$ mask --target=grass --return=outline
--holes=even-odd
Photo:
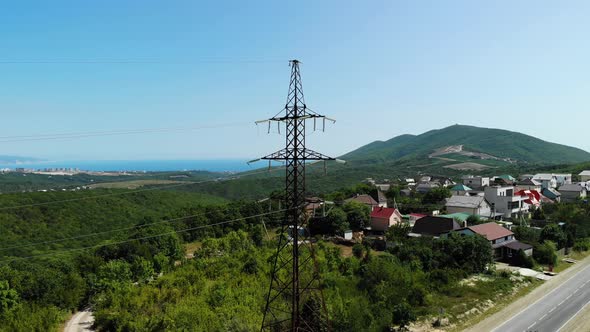
[[[464,320],[460,323],[452,327],[449,331],[454,332],[462,331],[466,328],[474,325],[480,322],[505,308],[509,304],[519,298],[528,294],[538,286],[542,284],[541,280],[533,279],[529,279],[530,283],[527,285],[518,289],[515,293],[513,293],[508,296],[498,296],[493,300],[495,305],[477,315],[472,316]]]
[[[558,273],[562,272],[563,271],[571,266],[575,264],[576,263],[569,263],[562,260],[565,258],[570,258],[579,261],[589,256],[590,255],[590,251],[582,252],[571,251],[569,254],[559,258],[559,260],[557,266],[555,267],[553,272]]]

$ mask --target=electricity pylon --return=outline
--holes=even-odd
[[[335,159],[306,148],[305,141],[307,121],[311,120],[315,131],[318,120],[321,121],[322,130],[325,130],[325,121],[334,121],[307,108],[304,98],[298,60],[290,60],[291,74],[288,96],[284,109],[272,118],[257,123],[268,122],[270,128],[272,122],[285,123],[286,148],[259,159],[273,161],[284,161],[286,166],[285,197],[286,210],[271,273],[271,278],[261,331],[329,331],[328,315],[319,281],[319,273],[314,254],[312,243],[308,237],[307,224],[308,219],[305,209],[305,166],[308,161],[326,161]]]

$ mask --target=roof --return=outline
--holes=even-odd
[[[441,217],[431,216],[427,216],[417,220],[412,229],[412,233],[435,236],[438,236],[444,233],[461,228],[460,226],[454,219]]]
[[[590,170],[585,170],[580,173],[579,172],[579,176],[590,176]]]
[[[449,190],[453,191],[469,191],[473,190],[473,189],[463,184],[458,184],[456,185]]]
[[[518,182],[517,185],[522,186],[539,186],[542,184],[536,180],[529,178],[523,180]]]
[[[579,192],[581,192],[586,188],[578,184],[565,184],[560,187],[559,187],[558,191]]]
[[[528,244],[523,243],[518,241],[511,241],[504,245],[504,246],[509,248],[513,250],[527,250],[533,248],[533,246]]]
[[[395,208],[391,208],[377,207],[378,208],[374,208],[370,215],[372,219],[373,218],[389,218],[394,214],[396,210]]]
[[[432,182],[427,182],[429,183],[422,183],[417,185],[416,190],[424,189],[428,189],[429,190],[434,188],[438,188],[440,184]]]
[[[561,193],[560,193],[556,190],[552,188],[545,188],[541,191],[543,195],[548,197],[549,198],[554,199],[561,196]]]
[[[461,221],[466,221],[471,215],[472,214],[461,212],[457,213],[456,213],[441,215],[438,216],[442,217],[455,219]]]
[[[522,189],[516,192],[515,191],[515,195],[528,197],[529,198],[525,200],[525,203],[532,205],[539,206],[540,204],[541,198],[541,194],[536,190],[522,190]]]
[[[391,185],[392,184],[375,184],[376,187],[381,191],[388,191],[390,189]]]
[[[369,195],[365,194],[360,194],[362,195],[356,195],[356,196],[345,200],[345,202],[354,201],[364,204],[370,205],[373,206],[378,205],[378,203],[374,198]]]
[[[554,176],[553,174],[545,173],[541,173],[534,175],[533,179],[535,180],[546,181],[547,181],[551,180]]]
[[[493,222],[483,224],[466,227],[476,233],[486,237],[486,239],[490,241],[508,236],[513,235],[513,232]]]
[[[497,177],[499,178],[510,181],[515,181],[516,179],[510,175],[506,174],[504,174]]]
[[[464,196],[454,195],[447,199],[445,206],[450,207],[476,208],[480,207],[485,200],[485,198],[481,196]]]

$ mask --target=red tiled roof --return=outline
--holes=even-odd
[[[490,241],[508,236],[513,235],[513,232],[493,222],[488,223],[467,227],[476,233],[486,237]]]
[[[428,214],[413,213],[408,214],[411,216],[418,217],[426,217],[427,215]]]
[[[378,208],[374,208],[370,215],[371,217],[380,218],[389,218],[394,214],[396,210],[395,208],[391,208],[377,207]]]
[[[365,204],[370,205],[378,205],[378,202],[372,197],[370,195],[362,194],[363,195],[358,195],[356,196],[345,200],[345,202],[354,201]]]

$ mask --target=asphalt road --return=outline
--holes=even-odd
[[[586,266],[585,268],[578,272],[568,279],[564,281],[561,285],[513,316],[498,327],[492,332],[555,332],[559,331],[587,305],[590,303],[590,266]]]
[[[84,332],[95,331],[91,329],[91,327],[94,321],[94,318],[90,310],[86,309],[86,310],[78,312],[72,316],[70,320],[67,323],[64,329],[64,332]]]

